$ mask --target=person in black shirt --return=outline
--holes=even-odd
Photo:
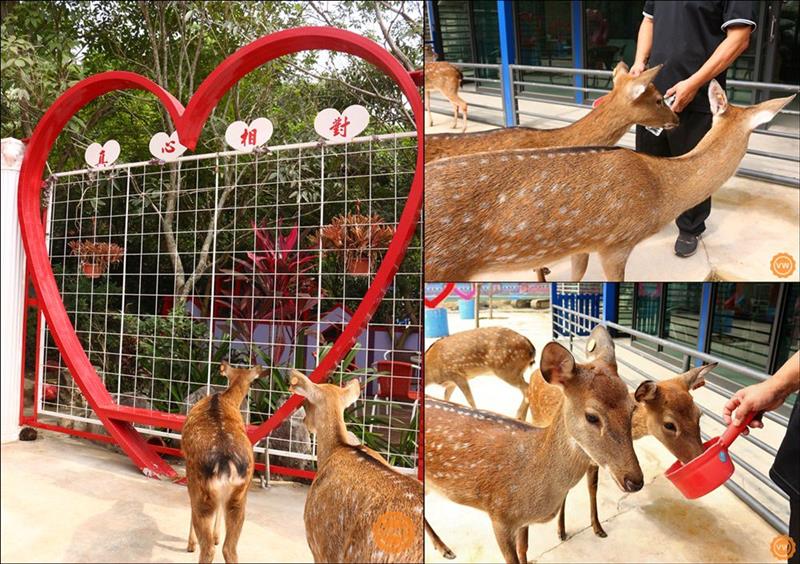
[[[727,425],[734,421],[738,426],[748,413],[773,410],[781,406],[791,393],[800,391],[800,352],[793,355],[772,377],[763,382],[740,389],[730,399],[723,408],[723,417]],[[795,542],[795,546],[800,547],[800,400],[796,399],[790,416],[786,434],[780,446],[770,473],[772,480],[790,497],[790,514],[789,533]],[[800,549],[789,560],[789,564],[800,564]],[[763,424],[758,418],[748,423],[751,428],[763,428]]]
[[[726,69],[748,48],[750,35],[755,29],[756,1],[655,1],[651,0],[644,3],[643,17],[638,36],[635,61],[629,73],[635,77],[648,66],[664,65],[652,84],[666,97],[676,96],[671,109],[680,114],[680,126],[657,136],[638,125],[636,132],[636,151],[664,157],[678,156],[689,152],[710,129],[712,120],[708,99],[705,93],[711,79],[716,79],[724,89]],[[680,215],[676,221],[679,231],[674,253],[682,258],[696,253],[699,235],[705,230],[705,219],[710,215],[711,203],[710,198]]]

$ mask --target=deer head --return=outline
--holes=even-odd
[[[677,127],[679,120],[678,116],[664,103],[663,97],[652,83],[653,80],[660,70],[662,65],[646,70],[637,77],[630,76],[628,66],[620,60],[613,72],[613,88],[600,108],[604,106],[616,112],[625,112],[629,123],[636,123],[641,125],[669,129]]]
[[[544,348],[540,364],[542,374],[546,382],[561,387],[565,397],[563,407],[565,424],[570,435],[598,466],[608,469],[621,489],[628,492],[638,491],[643,486],[643,475],[632,445],[631,418],[636,403],[631,399],[626,386],[617,373],[616,364],[599,358],[587,364],[578,365],[570,352],[558,343],[551,342]]]
[[[305,414],[304,423],[309,431],[317,435],[319,444],[327,440],[339,440],[343,443],[355,446],[360,444],[354,435],[347,432],[342,412],[359,398],[360,392],[360,385],[357,379],[350,380],[343,388],[332,384],[316,384],[298,371],[291,370],[290,391],[306,398],[304,404]]]
[[[674,378],[658,382],[645,381],[636,389],[635,398],[638,403],[637,409],[643,409],[643,417],[648,433],[657,438],[676,458],[685,463],[702,454],[703,450],[699,421],[702,413],[689,392],[705,384],[704,377],[718,365],[715,363],[694,368]]]
[[[736,106],[729,104],[725,92],[716,80],[712,80],[709,84],[708,91],[709,101],[714,120],[714,127],[720,126],[744,131],[748,134],[757,127],[772,120],[777,113],[794,99],[796,95],[768,100],[752,106]]]

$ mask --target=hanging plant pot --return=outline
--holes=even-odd
[[[365,257],[361,257],[350,260],[348,264],[347,270],[349,274],[360,275],[366,275],[370,274],[370,268],[369,259]]]
[[[90,279],[95,279],[100,278],[104,274],[105,270],[104,266],[101,264],[88,262],[84,262],[82,265],[83,272],[86,277]]]

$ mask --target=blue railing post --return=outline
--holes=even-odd
[[[556,315],[558,314],[553,306],[560,305],[557,301],[557,287],[556,283],[550,283],[550,296],[551,314],[552,336],[554,339],[558,337],[558,333],[557,328],[558,324]]]
[[[433,44],[433,49],[440,60],[443,58],[442,45],[439,36],[439,32],[435,18],[434,5],[434,0],[427,0],[426,3],[428,21],[431,37]]]
[[[571,0],[571,16],[573,67],[576,68],[583,68],[584,64],[583,59],[583,29],[584,25],[582,0]],[[574,84],[575,88],[581,88],[585,85],[583,75],[575,75]],[[581,104],[584,102],[584,92],[581,90],[575,90],[575,97],[576,103]]]
[[[515,64],[516,49],[515,44],[512,0],[498,0],[497,4],[501,58],[501,76],[504,118],[506,127],[513,127],[517,125],[517,120],[512,79],[512,72],[509,65]]]
[[[705,353],[705,349],[711,329],[712,295],[712,283],[704,282],[702,287],[700,315],[698,330],[697,350]],[[694,366],[699,366],[703,364],[702,359],[695,359]]]
[[[618,321],[618,303],[619,283],[609,282],[603,284],[602,292],[603,308],[602,317],[603,321],[609,321],[615,323]]]

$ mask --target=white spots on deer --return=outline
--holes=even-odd
[[[488,180],[488,175],[484,175],[486,174],[479,176],[479,181],[482,182],[484,182]]]
[[[501,193],[498,197],[498,202],[501,204],[505,203],[506,199],[507,201],[507,197],[505,194]]]

